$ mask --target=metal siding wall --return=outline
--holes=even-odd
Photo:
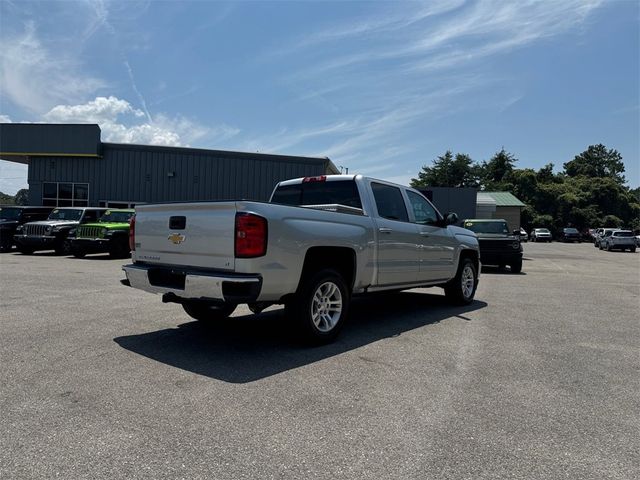
[[[210,154],[175,151],[149,150],[106,145],[103,149],[104,158],[36,157],[30,160],[28,179],[31,188],[30,203],[41,203],[42,182],[76,182],[89,183],[89,201],[91,206],[97,206],[99,201],[127,201],[141,203],[172,201],[247,199],[267,201],[276,183],[291,178],[324,174],[324,164],[312,164],[307,162],[281,161],[271,158],[254,158],[230,155],[226,156],[218,152]],[[175,171],[175,177],[166,176],[169,171]],[[55,163],[55,168],[51,169],[51,162]],[[198,183],[193,182],[197,175]],[[150,174],[150,180],[145,179]]]
[[[493,213],[493,218],[505,219],[507,222],[510,230],[515,230],[520,228],[520,207],[497,206],[494,215]]]

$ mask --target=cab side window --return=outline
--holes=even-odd
[[[399,188],[388,185],[376,183],[371,183],[372,190],[379,216],[387,219],[406,222],[409,221],[404,199]]]
[[[412,207],[415,219],[415,223],[420,224],[432,224],[438,221],[438,216],[434,207],[425,199],[420,195],[410,191],[407,191],[408,196]]]

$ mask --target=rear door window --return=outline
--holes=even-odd
[[[407,212],[405,202],[400,189],[396,187],[388,185],[376,183],[371,183],[372,191],[373,192],[379,216],[387,219],[407,222],[409,221]]]

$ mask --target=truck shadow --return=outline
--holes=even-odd
[[[386,338],[395,337],[412,330],[434,324],[453,317],[471,321],[465,314],[486,307],[487,303],[477,300],[468,306],[458,307],[452,306],[446,302],[444,296],[413,292],[402,292],[353,299],[350,309],[350,317],[336,342],[328,345],[313,347],[303,345],[294,337],[281,309],[264,312],[259,315],[234,316],[227,320],[213,325],[195,321],[180,325],[175,328],[128,336],[117,337],[113,340],[123,348],[154,360],[195,373],[231,383],[242,383],[251,382],[328,358]]]

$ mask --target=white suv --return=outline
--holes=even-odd
[[[600,248],[604,248],[609,251],[616,249],[623,251],[628,249],[632,252],[636,252],[636,245],[635,238],[632,231],[628,230],[614,230],[609,236],[605,236],[601,242],[601,245],[605,244]]]
[[[531,241],[534,242],[544,241],[545,242],[551,242],[552,238],[552,236],[549,230],[545,228],[535,228],[531,233]]]

